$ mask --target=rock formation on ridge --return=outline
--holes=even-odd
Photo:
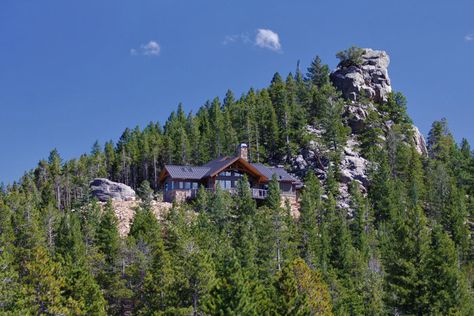
[[[339,168],[339,190],[340,194],[337,203],[340,208],[348,209],[350,214],[349,197],[349,186],[352,181],[359,182],[362,192],[366,194],[369,183],[368,171],[371,163],[360,152],[361,138],[363,133],[368,129],[375,128],[370,119],[371,113],[379,118],[380,139],[382,144],[394,125],[393,121],[387,120],[386,115],[378,105],[387,101],[389,95],[392,91],[388,70],[390,59],[386,52],[365,48],[361,57],[361,63],[357,65],[349,65],[341,62],[336,70],[331,73],[330,77],[333,84],[341,93],[345,100],[343,116],[345,123],[350,129],[347,141],[341,153]],[[312,140],[292,158],[291,171],[302,179],[310,169],[322,180],[326,179],[329,166],[328,151],[322,145],[322,135],[324,131],[319,125],[307,125],[306,132]],[[411,136],[402,140],[413,145],[419,154],[426,155],[427,151],[425,139],[416,126],[412,125]]]
[[[330,78],[335,87],[342,92],[343,97],[349,100],[356,101],[360,99],[361,94],[376,102],[383,102],[387,100],[387,96],[392,90],[387,68],[390,62],[389,57],[385,51],[373,50],[366,47],[362,56],[362,64],[346,66],[340,64],[336,70],[331,73]]]
[[[135,191],[130,187],[122,183],[114,182],[108,179],[102,178],[96,178],[90,183],[91,195],[99,200],[99,201],[104,202],[108,201],[110,199],[114,201],[131,201],[135,200]]]

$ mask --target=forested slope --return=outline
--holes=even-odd
[[[65,162],[55,150],[17,182],[0,189],[0,314],[97,315],[112,314],[205,315],[291,315],[474,314],[472,216],[474,205],[474,155],[467,141],[456,144],[445,119],[434,122],[428,136],[427,148],[422,147],[406,111],[406,101],[402,94],[387,88],[388,74],[373,71],[366,51],[352,48],[338,54],[340,72],[354,71],[384,78],[383,95],[364,79],[362,90],[348,93],[336,87],[335,74],[316,57],[304,75],[299,68],[284,78],[277,72],[266,89],[249,91],[238,98],[229,90],[222,101],[218,98],[208,101],[194,113],[184,113],[181,104],[164,123],[152,122],[144,128],[126,129],[116,143],[94,144],[90,153]],[[288,208],[282,208],[277,183],[272,180],[266,205],[257,208],[246,183],[241,182],[235,197],[218,190],[214,195],[201,190],[195,203],[175,205],[161,222],[151,212],[152,199],[158,191],[157,176],[165,163],[199,164],[221,155],[233,155],[237,144],[247,142],[251,161],[283,165],[305,180],[299,218],[292,218]],[[95,177],[104,177],[130,185],[137,190],[141,198],[128,236],[120,239],[111,203],[103,206],[89,197],[89,182]],[[354,161],[362,167],[356,170],[349,169]]]

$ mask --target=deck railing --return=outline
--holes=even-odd
[[[192,199],[196,198],[198,193],[199,189],[176,189],[166,192],[165,194],[169,200],[172,200],[174,196],[178,191],[183,193],[182,197],[186,199]],[[257,199],[266,199],[268,195],[268,190],[264,189],[256,188],[250,188],[251,190],[252,198]],[[224,188],[221,190],[228,192],[232,195],[237,194],[237,188]],[[280,194],[286,196],[295,196],[295,192],[287,192],[281,191]],[[211,188],[205,188],[206,191],[211,192],[215,192],[215,189]]]

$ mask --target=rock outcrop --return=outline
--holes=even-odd
[[[352,138],[348,140],[348,141],[344,150],[344,157],[341,162],[340,167],[341,178],[340,180],[342,183],[349,184],[354,180],[359,182],[364,188],[369,185],[369,181],[367,175],[367,169],[368,161],[359,154],[355,149],[359,144]]]
[[[341,63],[336,70],[331,73],[331,79],[335,87],[342,92],[343,97],[348,101],[344,106],[343,118],[344,124],[350,128],[351,132],[341,153],[339,167],[339,195],[337,199],[337,206],[347,210],[349,215],[352,215],[349,190],[349,186],[353,181],[358,182],[362,193],[366,195],[369,184],[368,170],[371,164],[360,152],[360,146],[361,136],[369,129],[377,128],[381,143],[386,141],[395,123],[390,120],[383,121],[387,115],[377,108],[377,103],[386,102],[389,94],[392,90],[390,80],[387,69],[390,61],[386,52],[369,49],[364,49],[360,66],[348,63]],[[310,140],[291,160],[292,172],[302,180],[311,169],[321,181],[327,179],[330,162],[328,158],[330,154],[324,144],[323,137],[324,131],[320,125],[310,125],[305,128]],[[401,138],[400,140],[414,145],[419,154],[426,155],[427,151],[425,140],[417,127],[413,125],[411,135],[412,139]]]
[[[361,133],[364,129],[368,127],[367,124],[367,120],[369,116],[369,111],[373,111],[376,109],[372,103],[364,104],[354,103],[346,105],[345,110],[343,115],[346,120],[347,124],[351,129],[352,133],[356,134]]]
[[[126,237],[128,234],[135,215],[135,211],[138,206],[139,208],[139,200],[135,200],[133,201],[113,201],[112,206],[118,221],[118,229],[120,237]],[[150,208],[159,221],[163,220],[168,211],[171,209],[172,205],[171,203],[163,202],[153,201]]]
[[[428,153],[427,146],[424,137],[419,130],[415,125],[412,126],[413,130],[413,142],[418,153],[424,156],[426,156]]]
[[[349,100],[355,101],[359,100],[362,95],[376,102],[383,102],[387,100],[387,96],[392,90],[387,68],[390,62],[389,57],[385,51],[374,50],[366,48],[362,57],[363,62],[360,66],[352,65],[347,67],[343,66],[339,66],[330,76],[332,82],[336,88],[342,92],[343,97]]]
[[[103,178],[96,178],[90,183],[91,195],[96,198],[101,202],[105,202],[109,200],[118,201],[134,201],[136,197],[135,191],[130,187],[124,184],[111,181],[111,180]]]

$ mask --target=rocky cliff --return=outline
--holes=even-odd
[[[347,66],[340,64],[336,70],[332,72],[330,78],[335,87],[339,89],[345,98],[349,100],[355,101],[359,100],[361,95],[363,95],[376,102],[383,102],[387,100],[387,96],[392,90],[390,80],[388,74],[388,66],[390,62],[388,54],[384,51],[374,50],[366,47],[362,56],[362,63],[359,65],[353,65]]]
[[[341,93],[345,100],[343,117],[346,126],[350,127],[350,134],[341,154],[339,187],[340,195],[337,206],[350,210],[348,187],[353,180],[359,182],[362,192],[366,194],[369,183],[368,170],[371,163],[360,152],[360,138],[364,131],[373,127],[368,115],[374,114],[383,122],[380,127],[381,131],[380,139],[383,144],[394,124],[391,120],[382,120],[386,116],[378,109],[377,105],[386,102],[388,96],[392,91],[391,83],[388,73],[388,67],[390,59],[386,52],[365,48],[362,57],[362,63],[358,65],[344,66],[340,65],[331,73],[330,78],[333,84]],[[300,149],[299,154],[292,158],[292,172],[302,179],[309,170],[313,170],[321,180],[326,179],[329,165],[328,153],[322,145],[322,131],[320,126],[307,126],[306,131],[311,139],[306,146]],[[416,126],[412,125],[411,130],[408,134],[412,137],[403,140],[413,145],[419,154],[426,155],[427,151],[425,139]]]

